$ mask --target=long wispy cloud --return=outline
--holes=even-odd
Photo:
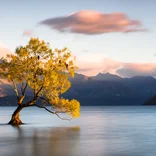
[[[114,13],[109,13],[109,14],[97,12],[98,11],[85,10],[84,11],[80,11],[69,15],[68,16],[56,17],[43,20],[38,23],[40,25],[44,25],[48,26],[52,29],[59,30],[57,31],[64,32],[77,33],[90,35],[95,34],[99,34],[115,32],[120,32],[124,33],[131,32],[145,31],[140,21],[138,20],[133,20],[129,18],[126,14],[120,12]]]
[[[105,73],[108,72],[119,75],[120,76],[125,77],[142,76],[151,76],[156,77],[156,63],[142,63],[130,62],[132,63],[122,62],[118,61],[110,59],[111,58],[104,58],[102,61],[97,64],[95,63],[91,64],[93,63],[89,62],[91,63],[79,61],[77,63],[80,68],[79,71],[80,73],[92,76],[98,74],[96,73],[101,72]]]
[[[122,63],[122,65],[121,63],[122,67],[116,70],[116,73],[124,77],[130,77],[138,75],[141,76],[151,76],[156,77],[156,63]]]

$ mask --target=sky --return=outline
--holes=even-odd
[[[123,77],[130,77],[138,75],[147,76],[152,76],[156,77],[156,46],[155,42],[156,38],[156,22],[155,18],[156,12],[155,8],[156,4],[156,0],[84,0],[75,1],[73,0],[59,0],[55,1],[51,0],[24,0],[26,1],[18,0],[6,0],[0,2],[0,58],[9,52],[13,52],[17,46],[24,45],[29,41],[30,37],[39,37],[39,39],[49,42],[52,48],[60,48],[67,47],[71,50],[73,55],[76,56],[76,63],[79,68],[78,72],[90,76],[96,75],[100,72],[104,73],[108,72],[119,75]]]

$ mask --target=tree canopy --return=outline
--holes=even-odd
[[[37,38],[31,38],[26,46],[21,46],[17,47],[14,54],[9,54],[4,58],[1,59],[0,68],[0,76],[4,78],[13,83],[14,88],[18,102],[18,105],[22,105],[24,107],[28,107],[34,105],[41,108],[44,108],[50,112],[59,116],[58,113],[67,113],[71,117],[79,117],[80,113],[80,104],[77,100],[73,99],[73,100],[64,99],[61,95],[67,91],[70,88],[71,84],[69,80],[69,76],[74,77],[74,73],[77,68],[74,63],[74,60],[71,54],[71,52],[68,48],[58,49],[54,49],[54,50],[50,48],[50,44],[40,40]],[[26,96],[26,91],[28,88],[32,90],[33,94],[32,100],[24,104],[23,101]],[[40,98],[42,101],[42,105],[37,105],[36,103]],[[50,105],[52,109],[49,110],[46,106]]]

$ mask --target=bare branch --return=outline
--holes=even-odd
[[[56,113],[52,111],[43,106],[42,106],[35,104],[35,106],[37,106],[39,108],[43,108],[49,112],[53,114],[54,114]]]
[[[21,105],[25,97],[26,96],[20,96],[18,100],[18,104]]]
[[[23,81],[22,83],[21,92],[24,97],[25,93],[25,92],[28,85],[26,81],[25,87]]]
[[[19,99],[19,95],[16,83],[14,80],[12,80],[13,84],[14,90],[16,94],[17,99]]]
[[[67,120],[69,121],[73,118],[66,119],[68,118],[64,118],[60,117],[55,111],[54,115],[55,113],[59,118],[63,120]]]
[[[43,84],[37,92],[35,96],[38,97],[38,95],[43,88]]]
[[[24,84],[22,81],[21,92],[23,96],[23,92]]]
[[[35,104],[35,106],[37,106],[39,108],[43,108],[47,111],[58,116],[61,120],[66,120],[70,121],[72,118],[69,119],[60,117],[57,112],[54,112],[46,108],[46,107]],[[65,112],[61,112],[59,113],[63,113]]]
[[[23,90],[24,95],[26,90],[26,89],[28,85],[26,81],[26,84]]]
[[[36,103],[36,99],[33,99],[28,102],[22,105],[25,107],[34,106]]]
[[[48,99],[44,98],[45,97],[38,96],[38,97],[46,102],[51,105]]]

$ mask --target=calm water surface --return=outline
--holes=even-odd
[[[156,107],[148,107],[138,106],[140,107],[132,106],[123,107],[117,106],[119,107],[82,107],[81,112],[81,117],[77,119],[73,119],[72,121],[63,121],[43,110],[38,108],[27,108],[21,112],[21,120],[27,124],[18,127],[14,127],[6,124],[9,120],[12,113],[15,108],[13,107],[0,107],[0,156],[156,156]]]

